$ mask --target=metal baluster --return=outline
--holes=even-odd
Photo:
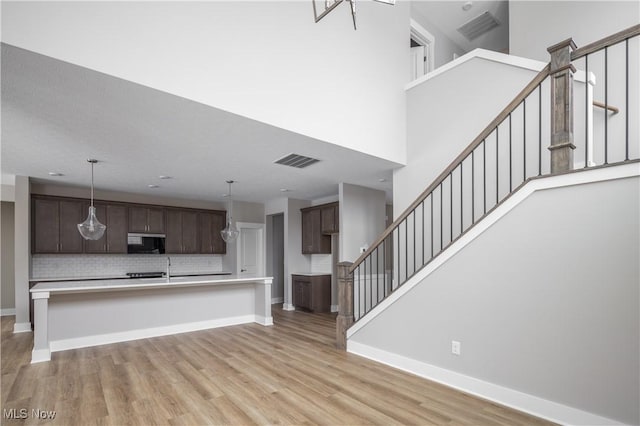
[[[604,164],[608,164],[608,47],[605,47],[604,50],[605,57],[604,82],[605,102],[604,100],[605,107],[604,109],[605,113],[604,140],[605,144],[604,151],[605,157]]]
[[[512,191],[512,116],[510,112],[508,116],[509,120],[509,193],[513,192]]]
[[[541,84],[542,86],[541,82],[538,86],[539,100],[539,115],[538,119],[539,127],[539,138],[538,155],[539,153],[538,159],[539,171],[538,176],[541,176],[541,170],[542,158],[541,160],[542,146],[542,91]]]
[[[629,40],[628,37],[625,41],[625,80],[626,89],[625,92],[625,129],[626,127],[625,136],[625,161],[629,161]]]
[[[404,219],[405,225],[405,279],[403,283],[407,281],[408,275],[408,222],[407,218]]]
[[[431,212],[430,219],[430,234],[431,238],[430,253],[430,259],[433,259],[434,254],[433,245],[434,241],[433,240],[433,190],[430,195]]]
[[[449,174],[450,190],[450,242],[452,242],[453,221],[453,177],[452,175],[453,171]]]
[[[526,99],[527,98],[523,99],[523,182],[526,181],[527,177],[526,172]]]
[[[369,279],[370,287],[370,311],[373,307],[373,266],[372,262],[373,258],[372,253],[369,255],[370,263],[370,281]]]
[[[589,97],[588,98],[589,86],[589,75],[588,58],[588,54],[585,57],[585,73],[586,77],[585,84],[585,163],[584,168],[588,168],[588,157],[589,149],[588,144],[589,122],[588,118],[589,112],[589,108],[590,106],[588,101]]]
[[[421,230],[422,238],[422,265],[420,266],[424,266],[425,262],[425,249],[424,230],[424,199],[421,204],[422,224]]]
[[[471,154],[472,155],[471,159],[472,165],[471,163],[472,170],[471,172],[472,178],[471,186],[472,190],[472,195],[471,193],[472,199],[472,224],[476,223],[475,222],[475,182],[474,184],[475,178],[475,162],[474,157],[475,149],[474,149]]]
[[[366,257],[362,263],[363,267],[363,274],[364,278],[363,282],[364,292],[364,312],[365,314],[370,310],[368,310],[366,305],[367,293],[367,278],[366,261]]]
[[[383,263],[382,267],[383,277],[383,294],[385,298],[387,296],[386,275],[386,248],[387,238],[386,238],[382,241],[383,253]]]
[[[462,234],[463,230],[463,167],[464,159],[460,164],[460,234]]]
[[[484,138],[482,143],[483,145],[483,214],[486,214],[486,200],[487,196],[486,191],[486,141]]]
[[[361,314],[361,300],[362,300],[361,296],[361,291],[360,272],[360,267],[359,265],[357,269],[358,275],[358,317],[359,319],[362,315]],[[355,291],[355,286],[354,288],[354,293]]]
[[[440,183],[440,233],[440,251],[442,251],[443,247],[443,185],[444,184]]]
[[[498,203],[499,191],[499,138],[499,131],[497,126],[495,130],[496,132],[496,204]]]
[[[414,208],[413,213],[413,262],[413,272],[417,271],[416,270],[416,220],[415,215],[416,217],[416,212]]]

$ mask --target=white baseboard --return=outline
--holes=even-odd
[[[273,317],[271,316],[267,317],[261,316],[256,315],[255,318],[254,322],[255,322],[264,326],[272,326],[273,324]]]
[[[12,316],[16,314],[16,309],[14,308],[3,308],[5,309],[0,309],[0,316]]]
[[[274,304],[283,303],[283,297],[276,297],[271,299],[271,304]]]
[[[39,350],[34,349],[33,351],[32,349],[32,357],[31,364],[42,362],[46,362],[51,360],[51,354],[50,350],[46,349],[37,349]]]
[[[339,310],[339,305],[331,305],[330,310],[332,312],[338,312]]]
[[[30,322],[26,322],[24,323],[15,323],[13,332],[15,333],[32,332],[31,324]]]
[[[353,341],[348,339],[346,351],[399,369],[470,394],[507,406],[556,423],[576,425],[617,425],[622,423],[617,421],[528,394],[481,380],[419,361]]]
[[[293,311],[295,310],[295,306],[293,304],[289,304],[285,303],[283,305],[283,310],[288,311]]]
[[[257,316],[253,315],[242,316],[195,322],[166,326],[111,333],[99,335],[86,336],[75,338],[52,341],[50,343],[50,348],[51,352],[56,352],[66,350],[128,341],[161,336],[202,330],[255,322],[259,322]],[[268,322],[263,316],[262,321]]]

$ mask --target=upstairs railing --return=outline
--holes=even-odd
[[[579,49],[570,38],[549,48],[551,61],[382,234],[353,264],[343,263],[339,265],[339,312],[337,324],[338,347],[344,348],[346,328],[361,318],[423,268],[528,181],[535,177],[591,167],[640,159],[639,127],[640,59],[640,24]],[[580,125],[574,129],[574,120],[577,116]],[[594,106],[602,108],[594,112]]]

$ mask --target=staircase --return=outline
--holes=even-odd
[[[551,60],[391,225],[356,262],[339,264],[339,311],[336,334],[338,347],[366,356],[446,384],[555,421],[579,424],[611,423],[611,419],[636,424],[640,416],[633,400],[638,395],[637,346],[631,337],[628,357],[620,374],[595,367],[593,357],[609,362],[599,345],[612,343],[594,336],[615,335],[617,330],[636,330],[629,324],[638,322],[637,283],[621,290],[621,284],[603,274],[590,281],[590,273],[574,273],[575,257],[580,255],[596,269],[637,267],[637,241],[623,263],[597,265],[600,260],[587,245],[595,241],[605,246],[633,238],[638,220],[626,219],[632,225],[614,237],[601,230],[586,230],[593,235],[577,235],[584,227],[569,225],[581,221],[579,215],[598,217],[590,226],[624,219],[637,205],[619,215],[620,207],[598,206],[613,202],[607,193],[633,193],[637,184],[626,178],[638,176],[640,153],[640,24],[579,49],[570,39],[549,48]],[[447,354],[437,330],[455,319],[429,299],[446,300],[454,311],[459,298],[442,295],[443,288],[453,288],[468,299],[474,292],[492,287],[491,279],[484,276],[484,287],[465,287],[454,279],[456,273],[428,280],[445,262],[450,262],[447,271],[478,268],[478,262],[464,263],[466,246],[526,200],[537,215],[537,232],[544,233],[539,220],[548,221],[555,235],[566,233],[561,251],[550,246],[544,259],[555,263],[555,270],[565,270],[570,278],[560,278],[584,301],[596,286],[603,294],[614,293],[605,312],[621,308],[616,318],[600,317],[597,297],[585,310],[590,326],[603,328],[594,331],[593,348],[563,346],[564,340],[557,341],[558,353],[538,352],[537,342],[549,343],[550,335],[537,336],[538,330],[553,330],[555,320],[560,330],[563,318],[543,318],[563,311],[561,306],[545,311],[545,303],[527,307],[523,315],[534,319],[514,339],[515,354],[507,346],[498,357],[467,335],[474,351],[473,360],[460,358]],[[472,310],[499,309],[508,303],[509,318],[518,318],[518,304],[527,302],[518,292],[549,292],[549,305],[554,305],[554,291],[570,291],[552,286],[518,288],[517,276],[542,267],[525,264],[530,257],[509,256],[509,248],[493,252],[478,250],[478,244],[470,251],[490,263],[495,252],[495,275],[511,285],[499,285],[503,304],[484,301]],[[504,222],[512,226],[493,227],[494,246],[498,235],[518,244],[518,253],[526,250],[527,223],[519,211]],[[551,388],[536,383],[535,368],[571,353],[571,359],[553,364],[565,366],[556,372],[549,367],[539,374]],[[541,189],[551,189],[545,196],[559,196],[555,209],[540,208],[540,196],[527,199]],[[470,360],[487,366],[486,383],[478,379],[477,367],[464,374]],[[584,73],[587,84],[574,91],[573,79],[575,73]],[[520,351],[530,352],[519,361],[502,368],[494,365],[520,355]],[[589,379],[597,377],[603,385],[596,391]],[[533,369],[533,377],[517,380],[528,369]],[[537,316],[549,326],[536,328]],[[586,397],[570,399],[584,388]],[[558,332],[558,339],[566,338],[567,329]],[[595,188],[596,200],[584,189]],[[580,321],[569,332],[580,333]],[[491,327],[501,327],[500,322],[492,318]],[[510,275],[498,269],[508,264]],[[416,312],[439,311],[439,316]],[[505,342],[497,339],[492,349]],[[553,390],[568,387],[565,393]],[[597,216],[595,210],[608,212]],[[611,357],[615,365],[620,357]]]
[[[337,333],[338,347],[346,347],[345,332],[354,322],[359,321],[484,219],[515,193],[534,179],[557,174],[636,161],[640,158],[638,135],[638,41],[640,33],[640,24],[578,49],[570,38],[549,48],[551,60],[470,144],[383,233],[353,264],[341,264],[342,280],[350,289],[339,292],[347,297],[344,304],[341,299]],[[596,69],[599,75],[598,93],[587,83],[583,93],[573,92],[573,75],[579,69],[593,82]],[[584,126],[583,141],[574,141],[574,120]],[[579,111],[573,107],[578,101],[585,106]],[[594,108],[603,111],[599,117],[595,117]]]

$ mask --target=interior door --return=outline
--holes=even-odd
[[[410,82],[422,76],[426,73],[425,65],[426,61],[425,50],[425,46],[416,46],[410,48],[410,58],[411,62],[410,66],[411,76]]]
[[[254,275],[261,274],[262,244],[261,234],[262,230],[257,228],[240,228],[239,243],[239,257],[238,261],[239,271],[239,275]]]

